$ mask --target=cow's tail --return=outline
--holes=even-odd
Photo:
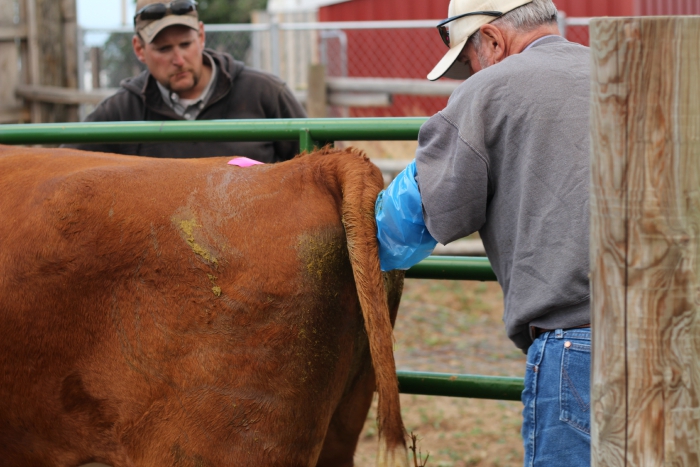
[[[377,465],[383,467],[409,466],[406,445],[406,434],[401,417],[398,383],[393,352],[392,325],[379,261],[374,210],[376,198],[383,185],[383,179],[380,171],[359,151],[338,159],[339,165],[337,172],[342,192],[342,218],[346,233],[349,255],[367,332],[378,394],[378,419],[379,447]]]

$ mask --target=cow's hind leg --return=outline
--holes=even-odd
[[[349,390],[345,393],[332,418],[324,442],[323,448],[317,463],[317,467],[349,467],[353,466],[354,453],[371,404],[375,388],[375,381],[370,363],[368,353],[364,367],[357,375]]]
[[[358,352],[355,356],[353,377],[334,413],[329,426],[321,454],[317,463],[317,467],[349,467],[354,465],[353,460],[358,441],[366,420],[376,387],[366,336],[363,332],[359,337],[357,344]],[[392,327],[395,322],[402,293],[404,275],[403,271],[394,271],[383,274]]]

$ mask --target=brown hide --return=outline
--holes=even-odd
[[[95,460],[115,466],[349,466],[375,389],[374,363],[380,400],[379,418],[381,438],[379,465],[407,465],[403,428],[401,424],[390,328],[399,305],[403,275],[386,275],[389,309],[377,258],[373,206],[383,181],[380,172],[363,155],[350,151],[325,150],[278,164],[241,168],[227,165],[229,158],[164,160],[55,149],[34,149],[0,146],[0,463],[4,466],[75,466]]]

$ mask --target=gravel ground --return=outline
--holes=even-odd
[[[503,308],[501,290],[497,283],[411,279],[406,282],[395,329],[395,353],[398,370],[406,370],[522,377],[526,356],[507,339],[501,318]],[[428,467],[522,466],[522,447],[520,435],[521,417],[521,406],[519,402],[407,395],[401,395],[402,411],[407,431],[415,433],[423,459],[429,453]],[[377,445],[375,409],[373,405],[362,433],[355,459],[357,467],[373,467]]]

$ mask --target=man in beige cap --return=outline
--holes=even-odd
[[[522,433],[526,466],[590,466],[590,340],[588,224],[589,150],[589,49],[560,37],[556,23],[557,11],[551,0],[450,0],[448,17],[437,26],[448,51],[427,77],[432,80],[446,77],[465,80],[453,93],[446,108],[434,115],[421,127],[416,158],[380,196],[375,204],[382,270],[406,269],[430,254],[437,241],[445,244],[478,231],[504,295],[504,320],[508,336],[527,356]]]
[[[195,0],[177,0],[166,4],[156,0],[138,0],[134,19],[135,33],[131,42],[136,56],[148,68],[137,76],[123,81],[118,92],[105,100],[87,117],[86,121],[189,120],[287,118],[303,118],[307,115],[284,82],[273,75],[249,68],[229,55],[205,48],[204,26],[199,20]],[[186,158],[236,155],[245,156],[263,162],[275,162],[292,158],[299,150],[298,142],[291,141],[273,142],[231,142],[83,144],[65,146],[88,150],[155,157]]]

